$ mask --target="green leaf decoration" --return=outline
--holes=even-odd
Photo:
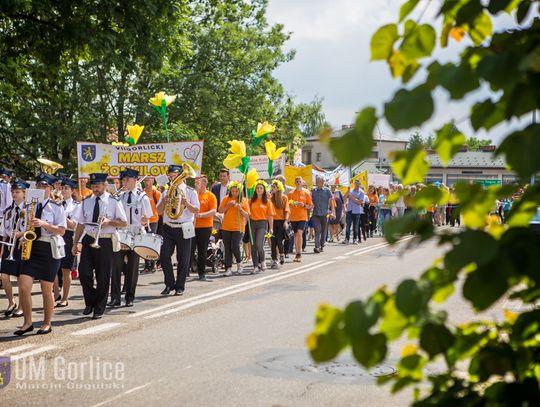
[[[410,59],[417,59],[431,56],[431,54],[435,46],[436,38],[436,33],[432,26],[428,24],[417,25],[414,21],[408,19],[405,23],[405,29],[404,38],[399,48],[400,52]]]
[[[507,162],[510,167],[519,174],[521,178],[527,180],[533,175],[540,171],[540,144],[538,141],[540,138],[540,124],[531,124],[523,130],[512,133],[502,142],[496,152],[497,155],[504,154]]]
[[[420,242],[427,240],[433,236],[434,230],[431,220],[418,218],[415,213],[411,213],[404,216],[389,220],[385,224],[384,231],[385,239],[392,244],[397,242],[399,238],[407,234],[414,233],[418,238]]]
[[[341,137],[330,141],[329,146],[335,158],[341,163],[345,165],[351,165],[359,162],[367,157],[371,156],[373,148],[373,131],[377,121],[374,108],[370,107],[364,109],[357,115],[355,128],[351,130]]]
[[[480,266],[475,270],[468,274],[465,282],[463,286],[463,297],[471,302],[475,310],[480,311],[486,310],[502,297],[507,291],[509,287],[508,279],[511,275],[512,268],[504,257],[498,256],[493,262]]]
[[[433,85],[440,85],[448,91],[452,99],[457,100],[461,99],[467,94],[477,89],[481,85],[476,75],[469,64],[465,63],[458,65],[450,63],[443,65],[436,63],[432,63],[429,68],[430,73],[428,80]]]
[[[523,313],[519,316],[515,322],[514,328],[512,334],[512,338],[517,341],[532,339],[537,335],[540,330],[540,310],[537,309],[532,311]]]
[[[496,345],[489,345],[479,350],[479,351],[472,359],[469,366],[469,374],[476,376],[483,381],[488,380],[493,375],[502,377],[514,368],[514,361],[517,355],[512,350],[509,344],[504,343],[500,343]],[[514,396],[510,405],[516,401]]]
[[[467,141],[466,136],[459,131],[453,123],[448,123],[438,130],[436,138],[433,147],[438,154],[444,166],[447,166],[450,160]]]
[[[472,108],[470,119],[471,125],[475,131],[481,128],[488,130],[495,126],[504,120],[505,116],[504,114],[505,108],[504,102],[500,101],[493,103],[489,98],[481,102],[476,103]]]
[[[491,0],[487,8],[491,14],[496,14],[501,11],[503,11],[509,14],[521,3],[521,0]]]
[[[424,325],[420,336],[420,346],[428,353],[431,358],[439,354],[444,353],[452,346],[455,341],[455,338],[448,328],[444,325],[429,323]]]
[[[343,320],[343,312],[337,308],[324,304],[319,307],[316,316],[316,324],[314,330],[307,338],[307,345],[310,351],[312,358],[317,362],[323,362],[328,361],[336,357],[343,348],[348,344],[344,333],[341,328]]]
[[[352,349],[355,359],[363,366],[368,369],[374,367],[385,359],[387,352],[387,340],[384,334],[379,333],[374,335],[366,335],[357,339],[352,342]]]
[[[407,0],[400,8],[399,21],[400,23],[415,9],[419,2],[419,0]]]
[[[429,169],[429,165],[425,159],[427,152],[421,149],[415,149],[417,150],[399,151],[392,152],[393,161],[391,165],[392,170],[401,180],[403,184],[407,185],[415,183],[423,182]]]
[[[468,32],[472,40],[475,45],[480,45],[486,38],[492,34],[493,27],[492,22],[490,17],[487,13],[483,12],[478,15],[470,25]]]
[[[412,316],[418,314],[423,307],[425,306],[423,294],[416,281],[411,279],[408,279],[401,282],[397,288],[395,295],[395,301],[397,309],[406,316]]]
[[[432,115],[434,110],[433,100],[429,89],[426,85],[422,85],[410,90],[402,89],[398,90],[391,101],[385,104],[385,116],[390,125],[396,130],[407,129],[412,127],[419,126],[429,119]]]
[[[397,308],[394,300],[390,298],[386,303],[383,308],[383,319],[381,323],[379,328],[381,332],[385,334],[389,340],[394,340],[400,337],[408,325],[408,320]]]
[[[372,37],[370,46],[371,50],[371,60],[385,60],[389,58],[392,52],[393,46],[396,41],[399,37],[397,28],[397,24],[390,24],[382,27],[378,29]]]
[[[425,209],[432,206],[437,205],[442,205],[448,203],[449,191],[446,189],[434,186],[428,186],[421,189],[416,193],[414,197],[413,204],[414,208],[419,209]]]
[[[484,56],[478,64],[476,71],[477,75],[489,82],[490,85],[493,90],[504,89],[509,89],[515,86],[519,80],[521,75],[519,71],[520,58],[518,56],[511,53],[505,53],[501,55],[492,55]]]
[[[492,262],[496,259],[499,247],[497,241],[491,235],[483,231],[469,229],[461,233],[456,236],[455,243],[453,247],[446,255],[444,260],[446,268],[452,272],[458,272],[466,266],[472,263],[479,265],[484,265]]]
[[[376,323],[380,315],[380,305],[372,301],[365,304],[361,301],[354,301],[347,306],[344,313],[344,317],[345,325],[344,329],[346,333],[351,340],[355,340],[368,334],[369,329]]]

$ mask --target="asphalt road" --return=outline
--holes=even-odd
[[[304,343],[307,333],[312,329],[316,307],[322,302],[343,306],[353,299],[366,296],[385,283],[393,288],[403,278],[417,275],[442,253],[435,245],[403,252],[403,245],[390,248],[378,237],[360,245],[329,244],[322,254],[307,253],[300,264],[289,262],[279,271],[269,270],[259,275],[213,278],[213,282],[189,282],[184,297],[159,296],[163,286],[161,273],[140,276],[137,300],[133,308],[118,308],[108,312],[102,320],[93,321],[81,315],[83,307],[80,286],[75,282],[69,307],[60,310],[54,318],[52,335],[15,338],[11,334],[22,321],[18,319],[0,320],[0,356],[11,356],[11,381],[0,393],[2,405],[62,405],[103,406],[119,404],[138,406],[154,404],[188,406],[368,406],[404,406],[411,399],[408,390],[392,397],[386,388],[375,386],[376,376],[391,374],[402,344],[392,345],[388,362],[368,372],[358,367],[347,353],[336,362],[317,366],[310,359]],[[464,317],[467,308],[458,298],[448,305]],[[41,319],[40,296],[35,292],[35,324],[39,326]]]

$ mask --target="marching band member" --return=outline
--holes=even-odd
[[[120,201],[122,204],[127,217],[128,227],[131,234],[136,235],[142,233],[144,228],[152,214],[152,209],[148,198],[145,192],[137,188],[137,180],[139,176],[139,171],[132,169],[126,169],[120,173],[120,178],[123,180],[124,190],[120,196]],[[123,255],[127,256],[127,263],[125,279],[125,304],[127,308],[133,306],[138,278],[138,271],[140,256],[133,250],[122,250]],[[107,305],[114,306],[119,306],[120,302],[116,300],[120,298],[120,270],[115,270],[112,277],[111,288],[112,286],[111,297],[114,299]]]
[[[170,179],[170,186],[168,190],[164,191],[157,206],[158,213],[163,215],[163,242],[160,253],[160,261],[164,274],[165,289],[160,294],[167,295],[174,289],[176,295],[183,295],[187,275],[190,264],[191,244],[191,239],[194,235],[194,217],[199,211],[199,202],[197,194],[195,190],[187,186],[183,181],[176,187],[175,179],[182,175],[183,167],[178,165],[169,165],[168,170],[168,175]],[[166,206],[170,203],[169,195],[174,187],[183,196],[182,201],[186,208],[178,219],[171,219],[166,210]],[[175,281],[171,257],[176,247],[177,265],[177,276]]]
[[[82,202],[80,209],[75,215],[73,220],[77,223],[73,240],[72,253],[75,257],[78,253],[78,243],[84,231],[86,233],[82,240],[82,249],[79,267],[79,277],[82,288],[86,306],[82,315],[88,315],[93,312],[93,319],[100,319],[104,313],[108,294],[113,254],[113,250],[118,251],[119,247],[115,228],[121,228],[127,226],[127,220],[125,212],[121,203],[106,191],[106,185],[107,173],[91,173],[90,180],[93,195]],[[94,288],[94,273],[96,278],[96,285]]]
[[[73,236],[77,224],[73,219],[80,207],[80,204],[72,198],[77,186],[77,181],[65,178],[61,182],[61,188],[62,200],[60,203],[66,214],[67,229],[63,237],[65,244],[65,256],[62,258],[60,267],[62,274],[62,296],[56,307],[60,308],[68,306],[68,299],[71,282],[71,271],[76,257],[72,254],[71,249],[73,245]]]
[[[18,280],[20,300],[22,304],[24,316],[24,322],[20,329],[13,333],[18,336],[33,331],[32,316],[32,288],[34,279],[39,280],[43,299],[44,320],[37,334],[47,334],[52,331],[51,324],[54,305],[52,286],[60,265],[60,260],[62,256],[63,240],[61,246],[59,241],[66,231],[66,217],[63,207],[52,201],[52,187],[56,178],[49,174],[41,173],[36,178],[36,187],[45,191],[44,203],[29,202],[25,205],[25,223],[26,235],[33,230],[35,234],[35,241],[23,240],[21,251],[22,264]],[[30,256],[26,261],[25,255]]]
[[[13,173],[13,171],[5,168],[0,168],[0,217],[4,212],[12,203],[12,197],[10,192],[11,186],[10,184]]]
[[[8,306],[4,313],[5,317],[19,317],[23,315],[22,307],[20,301],[18,309],[14,300],[12,284],[11,285],[10,276],[18,277],[20,269],[20,249],[18,243],[21,236],[20,232],[21,228],[24,207],[25,191],[29,186],[26,182],[19,180],[15,180],[11,186],[11,194],[14,202],[3,212],[2,233],[5,242],[10,242],[13,246],[2,245],[2,260],[0,264],[0,271],[3,285],[8,301]],[[10,259],[11,255],[13,259]]]
[[[159,216],[157,212],[156,206],[159,201],[161,197],[161,193],[154,185],[156,179],[152,176],[147,176],[144,180],[144,190],[149,199],[150,204],[152,209],[152,216],[150,217],[148,226],[146,227],[147,232],[156,234],[158,229]],[[145,260],[144,272],[156,272],[156,260]]]

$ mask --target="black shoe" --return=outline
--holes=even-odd
[[[92,313],[93,311],[93,307],[91,306],[86,306],[84,310],[83,311],[83,315],[88,315]]]
[[[314,253],[319,253],[322,251],[318,248],[314,248],[313,252],[314,250]]]
[[[40,328],[36,333],[38,335],[48,334],[52,332],[52,327],[50,326],[46,329],[44,329]]]
[[[62,298],[60,294],[55,298],[55,302],[59,302],[61,299]]]
[[[11,317],[22,317],[24,314],[22,310],[16,310],[12,313]]]
[[[28,328],[24,329],[20,329],[14,332],[14,335],[19,336],[21,336],[29,332],[32,332],[34,330],[34,326],[32,325],[31,324]]]
[[[117,307],[121,305],[121,302],[118,300],[112,300],[106,304],[109,307]]]
[[[97,320],[102,318],[103,315],[95,312],[94,313],[92,317],[93,320]]]
[[[5,317],[9,317],[17,308],[17,304],[15,304],[11,307],[8,307],[4,312]]]
[[[324,247],[321,247],[320,250],[321,254],[324,250]]]
[[[175,294],[173,295],[178,296],[182,296],[184,292],[184,291],[180,289],[176,289],[178,290],[175,290]]]
[[[131,301],[126,301],[126,302],[125,306],[128,307],[133,307],[133,302]]]
[[[161,295],[169,295],[171,291],[171,288],[166,286],[164,290],[161,293]]]

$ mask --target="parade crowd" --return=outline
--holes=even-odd
[[[357,244],[384,233],[385,224],[389,219],[402,216],[413,210],[412,199],[423,185],[405,186],[391,183],[388,187],[369,185],[366,192],[357,178],[345,191],[334,185],[326,185],[323,177],[317,177],[311,191],[302,177],[295,177],[294,186],[287,186],[283,176],[278,176],[268,184],[263,180],[257,181],[249,198],[244,184],[230,180],[229,169],[220,169],[218,181],[210,187],[206,175],[195,176],[188,165],[169,165],[167,172],[169,183],[158,187],[153,177],[148,176],[141,180],[138,171],[130,169],[123,170],[117,180],[104,173],[92,173],[88,178],[70,179],[62,174],[39,173],[35,180],[35,189],[43,191],[43,199],[27,199],[28,183],[15,177],[11,170],[0,169],[0,207],[2,215],[2,243],[1,279],[7,302],[4,318],[23,317],[23,323],[14,335],[22,335],[34,330],[32,315],[32,286],[38,280],[43,299],[44,319],[36,334],[51,333],[54,308],[68,307],[72,279],[79,278],[85,302],[84,314],[100,320],[107,307],[121,307],[123,294],[126,308],[134,305],[139,274],[162,272],[164,286],[161,295],[183,295],[187,277],[193,272],[199,281],[213,281],[206,276],[208,268],[223,277],[264,272],[267,268],[278,269],[289,259],[300,263],[308,240],[314,240],[313,253],[323,253],[326,243]],[[414,212],[416,216],[429,217],[435,225],[460,226],[459,203],[452,188],[439,184],[448,191],[446,204]],[[195,178],[194,189],[186,185],[187,178]],[[13,279],[17,279],[18,302],[14,294]],[[510,202],[502,202],[501,214],[510,207]],[[266,259],[266,246],[270,246],[270,259]],[[397,192],[398,199],[388,199]]]

